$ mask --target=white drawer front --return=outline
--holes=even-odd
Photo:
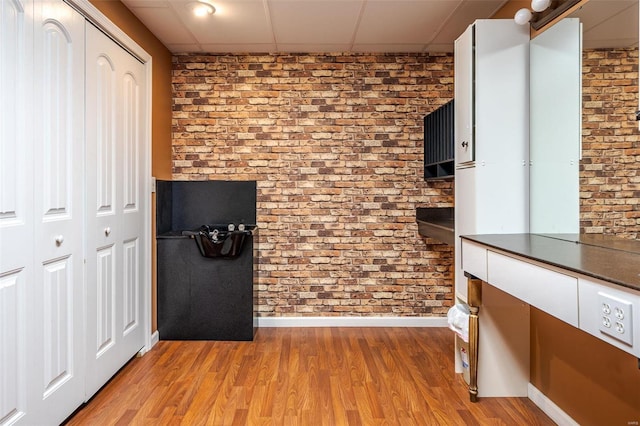
[[[579,285],[580,329],[635,356],[640,357],[640,292],[608,284],[594,279],[580,278]],[[616,308],[624,309],[622,313],[616,313]],[[622,323],[623,327],[619,329],[617,323]],[[602,326],[604,321],[609,326]],[[606,303],[606,308],[602,305]],[[622,316],[617,318],[617,314]]]
[[[462,270],[469,273],[486,282],[487,280],[487,249],[483,246],[466,240],[462,240]]]
[[[573,326],[578,327],[578,289],[577,278],[560,273],[494,252],[489,251],[487,257],[488,283],[520,299],[525,302],[542,310]]]

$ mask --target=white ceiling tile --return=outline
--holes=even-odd
[[[145,7],[170,7],[170,2],[166,0],[127,0],[125,2],[128,8]]]
[[[405,43],[426,43],[432,39],[441,25],[454,11],[460,1],[440,0],[438,1],[376,1],[367,3],[355,39],[355,43],[365,43],[369,44],[378,43],[388,44]]]
[[[203,44],[202,47],[204,51],[216,53],[268,53],[277,52],[276,45],[267,43],[265,44],[217,44]]]
[[[450,51],[453,51],[453,41],[461,35],[471,23],[478,19],[483,19],[490,18],[499,8],[504,2],[504,0],[475,0],[463,2],[447,20],[442,23],[439,33],[431,41],[436,44],[450,44]]]
[[[285,43],[286,44],[277,44],[278,51],[288,52],[305,53],[315,53],[338,52],[346,52],[351,50],[351,44],[327,43],[309,44],[293,43],[289,44]]]
[[[446,43],[442,44],[434,43],[430,43],[426,48],[424,51],[427,52],[437,53],[448,52],[452,52],[453,50],[453,43]]]
[[[631,13],[636,12],[636,19],[637,17],[637,12],[638,0],[608,0],[604,1],[600,0],[590,0],[589,7],[583,7],[574,12],[570,17],[575,17],[580,18],[585,31],[603,23],[603,18],[607,16],[607,20],[618,15],[622,12]]]
[[[196,41],[190,31],[181,23],[176,15],[170,7],[150,7],[137,7],[130,9],[164,45],[170,44],[193,43]]]
[[[257,43],[272,42],[272,34],[262,0],[218,0],[211,2],[216,9],[215,14],[200,18],[193,15],[186,2],[173,2],[174,10],[184,25],[188,27],[200,44],[210,44]]]
[[[288,0],[270,0],[268,4],[277,44],[302,43],[351,43],[363,2],[362,0],[345,0],[341,1],[319,0],[294,1]]]
[[[425,48],[425,44],[391,44],[378,43],[374,44],[354,44],[352,49],[354,52],[373,53],[400,52],[422,52]]]
[[[584,7],[573,14],[572,17],[578,17],[583,24],[583,47],[588,48],[629,47],[638,46],[638,2],[629,0],[623,1],[617,1],[611,0],[606,2],[593,0],[588,7]]]
[[[633,40],[626,38],[628,39],[596,39],[589,41],[584,42],[583,47],[585,49],[604,49],[623,46],[627,48],[638,48],[638,40]]]
[[[176,53],[196,53],[205,51],[197,44],[182,44],[178,43],[176,44],[167,44],[166,46],[171,52]]]

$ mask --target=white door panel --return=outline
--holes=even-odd
[[[144,82],[144,66],[96,28],[89,26],[87,32],[87,100],[87,186],[96,190],[88,192],[87,233],[87,310],[87,336],[88,340],[87,367],[94,373],[86,378],[87,398],[99,389],[121,366],[144,346],[144,331],[141,323],[143,270],[140,264],[142,256],[140,240],[144,233],[144,209],[139,208],[143,179],[141,163],[142,133],[140,122],[142,104],[140,92]]]
[[[580,208],[579,161],[581,153],[582,105],[582,28],[578,18],[565,18],[532,40],[530,44],[531,67],[530,80],[530,98],[532,117],[530,127],[530,211],[530,232],[535,233],[579,233],[579,225]],[[549,74],[550,69],[556,70]]]
[[[31,281],[28,267],[11,272],[6,272],[0,275],[0,423],[12,423],[24,416],[27,410],[26,398],[27,392],[26,364],[27,356],[26,347],[25,312],[27,284]]]
[[[17,422],[24,418],[29,408],[27,400],[28,389],[27,366],[30,360],[27,345],[27,298],[34,279],[34,257],[32,252],[33,238],[33,165],[30,159],[33,153],[31,126],[27,125],[27,102],[32,81],[33,4],[31,0],[0,1],[0,95],[0,424]]]
[[[27,415],[23,418],[26,424],[55,424],[60,422],[84,400],[83,258],[84,174],[83,162],[84,132],[84,18],[70,7],[60,1],[36,1],[34,11],[34,69],[38,70],[33,86],[37,106],[31,113],[34,132],[32,161],[35,166],[34,171],[33,227],[35,238],[32,244],[35,261],[34,279],[29,288],[28,341],[28,352],[33,361],[29,363],[29,394]]]
[[[88,346],[89,352],[95,354],[96,358],[99,358],[115,344],[115,308],[116,304],[115,283],[115,248],[112,244],[111,246],[97,248],[96,253],[95,297],[95,309],[87,314],[94,317],[89,319],[90,324],[95,320],[95,334],[88,330]]]
[[[122,264],[121,275],[123,288],[121,303],[122,333],[128,336],[126,353],[139,350],[144,339],[144,331],[141,324],[142,304],[143,267],[141,265],[142,251],[145,247],[141,242],[145,225],[144,209],[141,204],[141,196],[144,192],[144,179],[142,163],[143,132],[141,128],[142,101],[141,92],[143,85],[144,70],[141,63],[123,52],[126,58],[127,70],[122,79],[123,112],[122,141],[120,164],[122,164],[122,205],[120,226],[122,227]]]
[[[122,331],[125,336],[131,333],[141,333],[141,316],[140,303],[141,294],[140,289],[142,288],[140,264],[140,250],[139,237],[132,240],[124,241],[123,246],[123,290],[121,303],[123,308],[122,315]]]
[[[87,32],[87,47],[91,53],[87,55],[87,142],[86,153],[87,175],[87,186],[95,189],[95,194],[88,193],[87,230],[87,367],[95,373],[86,378],[87,398],[99,389],[113,373],[118,363],[118,338],[116,330],[117,308],[117,243],[120,231],[117,212],[116,159],[118,139],[118,117],[119,112],[116,63],[118,59],[109,51],[105,52],[103,46],[105,36],[90,25]]]
[[[74,336],[74,318],[71,314],[74,302],[74,267],[71,256],[54,260],[44,265],[43,270],[43,333],[44,341],[43,350],[44,368],[43,381],[44,391],[43,395],[45,399],[68,381],[73,379],[74,373],[73,345],[78,336]]]
[[[89,47],[94,63],[85,54],[85,18],[61,0],[1,0],[0,9],[0,424],[58,425],[100,387],[145,344],[143,286],[148,280],[148,202],[143,184],[148,169],[147,132],[146,124],[145,67],[95,29]],[[86,86],[85,66],[92,82]],[[90,132],[85,136],[86,113]],[[106,48],[96,47],[96,39]]]
[[[119,260],[118,278],[122,284],[119,296],[119,331],[123,337],[123,358],[129,359],[143,347],[145,338],[142,323],[144,269],[140,260],[145,258],[143,239],[146,221],[142,198],[146,176],[143,165],[144,131],[142,127],[143,105],[142,91],[144,86],[145,71],[143,64],[120,48],[121,61],[124,66],[120,81],[122,112],[121,145],[118,151],[121,155],[119,162],[123,168],[118,175],[121,179],[118,186],[122,195],[119,225],[122,231],[119,242],[121,248]]]
[[[32,191],[23,190],[33,186],[33,166],[30,160],[33,153],[31,128],[27,124],[27,109],[26,102],[29,97],[25,95],[32,82],[31,66],[32,56],[30,47],[33,42],[33,24],[31,18],[33,7],[32,0],[0,1],[0,65],[0,113],[0,273],[25,267],[27,258],[32,258],[30,253],[32,233],[30,227],[32,220]]]

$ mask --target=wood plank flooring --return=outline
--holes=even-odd
[[[143,357],[134,359],[83,408],[68,420],[68,425],[372,425],[553,425],[552,421],[526,398],[481,398],[478,403],[471,403],[461,377],[453,372],[453,335],[448,329],[438,328],[260,328],[254,342],[162,341]]]

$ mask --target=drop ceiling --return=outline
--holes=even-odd
[[[492,17],[508,0],[206,0],[216,8],[215,15],[199,18],[192,14],[189,0],[121,0],[172,53],[303,52],[432,52],[452,51],[454,41],[473,20]],[[590,0],[580,13],[585,26],[585,47],[610,47],[612,43],[637,46],[638,34],[638,0]]]
[[[155,35],[171,52],[410,52],[453,51],[453,41],[474,19],[491,17],[507,0],[209,0],[216,10],[214,15],[203,18],[193,16],[186,0],[121,0]]]

